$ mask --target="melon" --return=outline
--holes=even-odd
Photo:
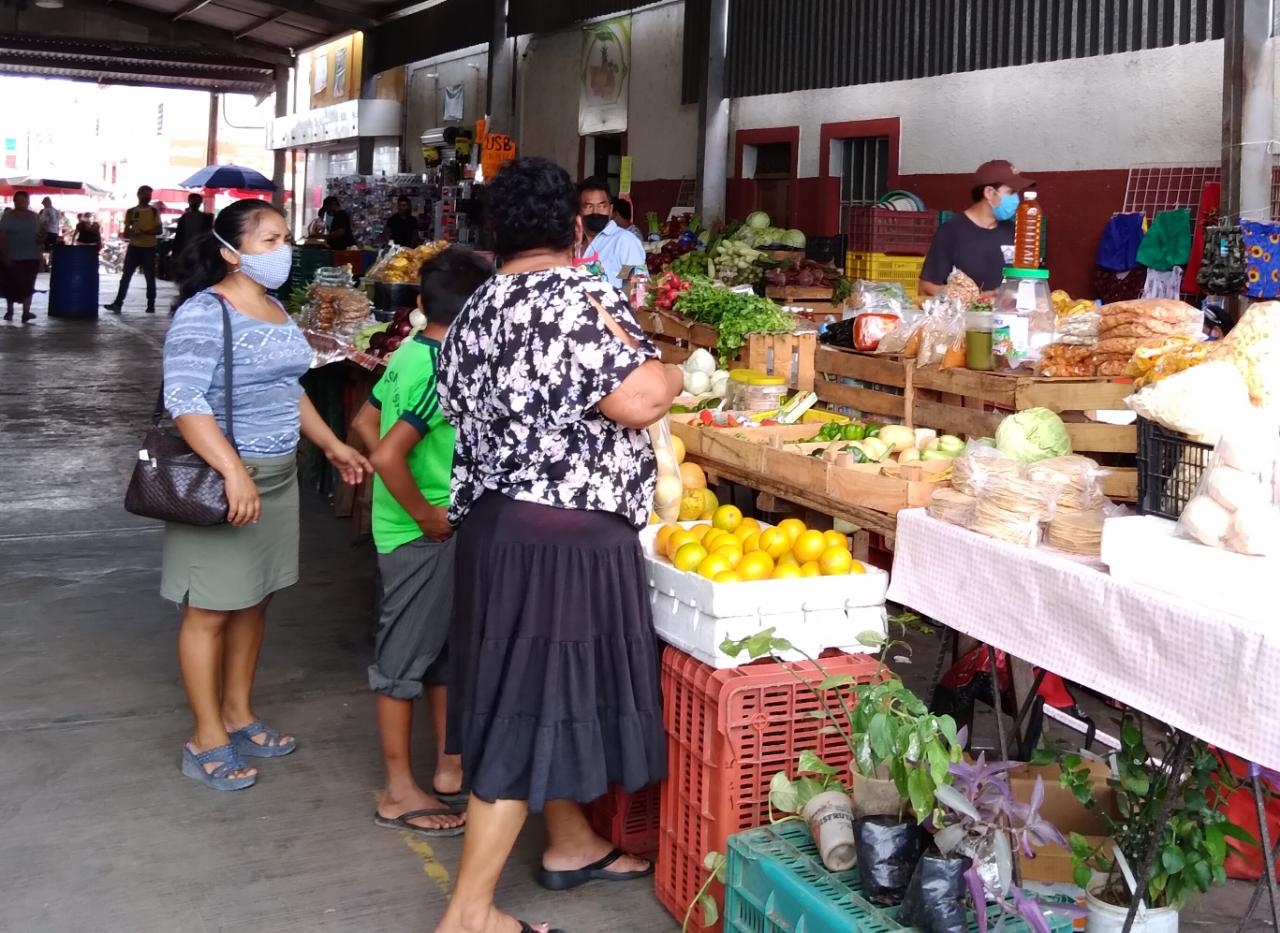
[[[680,468],[681,481],[685,489],[706,489],[708,484],[705,474],[701,467],[695,463],[682,462]]]

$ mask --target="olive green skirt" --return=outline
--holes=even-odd
[[[259,522],[237,528],[229,524],[206,527],[167,523],[164,532],[161,595],[168,600],[206,610],[231,611],[253,607],[275,592],[297,582],[299,575],[299,498],[295,452],[279,457],[244,461],[257,483],[261,501]]]

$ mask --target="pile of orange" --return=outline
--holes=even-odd
[[[787,519],[772,527],[764,527],[753,518],[744,518],[740,510],[730,504],[715,509],[710,521],[687,528],[673,524],[664,524],[658,530],[655,541],[655,553],[667,559],[679,570],[695,573],[719,583],[773,579],[864,574],[866,568],[852,557],[847,536],[839,532],[810,529],[799,519]]]

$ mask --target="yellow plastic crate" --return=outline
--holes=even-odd
[[[918,283],[924,263],[924,257],[888,255],[883,253],[849,252],[846,256],[846,274],[850,279],[883,282],[896,282],[902,285],[908,296],[914,298],[918,292]]]

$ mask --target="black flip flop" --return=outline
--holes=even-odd
[[[553,871],[543,868],[539,872],[537,878],[538,884],[547,890],[556,891],[569,890],[595,880],[620,882],[634,880],[650,876],[654,873],[654,864],[649,861],[647,869],[628,872],[613,872],[606,869],[625,854],[621,849],[616,848],[601,859],[580,869]]]
[[[456,806],[464,804],[469,800],[469,793],[462,791],[451,793],[440,792],[433,784],[431,794],[442,802],[452,806]]]
[[[521,929],[520,933],[538,933],[531,925],[524,921],[519,921],[521,924]],[[564,930],[557,928],[548,929],[548,933],[565,933]]]
[[[465,833],[465,823],[454,827],[444,828],[434,828],[415,825],[410,820],[428,816],[458,816],[457,812],[448,808],[428,808],[408,811],[395,818],[383,817],[375,811],[374,821],[375,825],[384,828],[409,831],[429,837],[440,838],[456,837]]]

